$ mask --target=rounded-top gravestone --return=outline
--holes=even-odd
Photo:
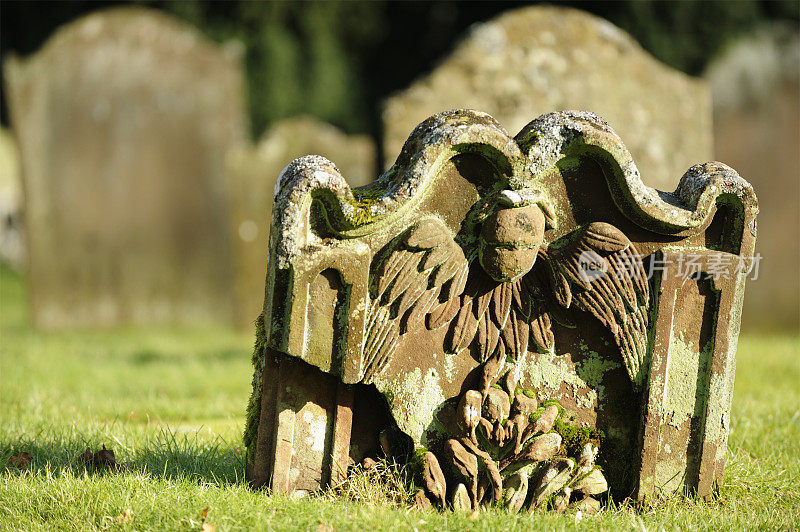
[[[511,132],[520,130],[532,117],[555,110],[589,109],[604,117],[626,142],[647,185],[672,192],[677,185],[677,177],[695,162],[712,160],[712,121],[710,92],[703,81],[689,77],[661,63],[649,54],[629,35],[607,21],[579,10],[548,6],[535,6],[512,10],[489,21],[473,26],[464,39],[434,70],[385,102],[383,113],[384,131],[384,156],[388,164],[395,160],[410,131],[429,116],[447,109],[466,108],[479,109],[492,115]]]
[[[30,284],[34,323],[45,328],[128,323],[231,321],[234,306],[227,295],[232,277],[224,186],[225,151],[243,140],[246,130],[240,53],[213,44],[188,25],[152,10],[121,8],[94,13],[62,28],[30,59],[9,58],[5,65],[11,120],[20,146],[30,253]]]

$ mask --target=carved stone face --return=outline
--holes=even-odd
[[[546,222],[544,213],[536,201],[539,196],[529,191],[520,192],[505,190],[500,193],[498,201],[493,211],[484,221],[479,238],[478,258],[482,267],[491,278],[499,282],[508,282],[513,281],[529,272],[534,265],[539,248],[543,240]]]

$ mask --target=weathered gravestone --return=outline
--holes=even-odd
[[[644,187],[632,157],[613,130],[596,115],[585,112],[560,112],[541,116],[512,138],[490,115],[460,109],[434,115],[413,131],[393,168],[370,185],[352,190],[330,161],[315,155],[294,160],[281,175],[275,193],[265,303],[254,354],[255,376],[245,436],[250,481],[284,492],[320,488],[379,447],[386,456],[415,462],[428,496],[444,505],[470,510],[482,501],[503,500],[512,510],[539,506],[596,508],[595,496],[610,488],[617,497],[633,493],[642,498],[685,488],[706,497],[723,473],[744,280],[752,263],[757,205],[751,186],[723,163],[691,166],[673,194]]]
[[[229,192],[231,196],[232,237],[234,252],[237,302],[236,307],[237,323],[252,329],[253,320],[259,313],[263,305],[265,273],[265,260],[269,230],[268,216],[272,209],[273,189],[281,170],[294,159],[309,153],[319,154],[336,161],[351,186],[360,186],[368,183],[375,175],[376,152],[373,139],[365,135],[348,135],[333,126],[310,117],[297,117],[283,120],[271,126],[257,144],[238,147],[229,154],[227,168]]]
[[[229,53],[204,38],[192,27],[154,11],[122,8],[92,14],[60,29],[34,57],[22,60],[11,57],[5,65],[11,120],[19,143],[24,184],[33,318],[37,325],[47,328],[126,323],[232,321],[233,306],[229,293],[232,277],[224,180],[225,151],[243,140],[246,129],[240,60],[234,49]]]
[[[676,179],[691,164],[712,159],[712,116],[709,90],[702,80],[689,77],[661,63],[648,54],[632,37],[605,20],[575,9],[547,6],[533,6],[513,10],[485,23],[475,25],[450,55],[429,74],[386,101],[383,113],[385,160],[391,162],[396,158],[409,131],[424,119],[444,109],[471,108],[486,111],[512,131],[518,131],[533,117],[555,110],[590,109],[604,117],[626,142],[640,169],[647,185],[672,191],[677,184]]]

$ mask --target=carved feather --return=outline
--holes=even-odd
[[[555,340],[552,330],[550,317],[548,313],[542,311],[530,320],[530,339],[534,345],[532,347],[538,352],[547,352],[553,349]]]
[[[404,334],[410,330],[422,327],[423,320],[428,313],[438,302],[439,288],[433,288],[425,291],[418,299],[416,303],[411,307],[409,311],[404,314],[400,313],[403,317],[401,323],[401,334]]]
[[[529,325],[525,318],[516,309],[512,309],[509,318],[501,332],[501,338],[505,346],[505,351],[511,355],[516,361],[527,351],[529,339]]]
[[[479,321],[477,331],[478,345],[480,352],[480,362],[483,362],[491,356],[498,344],[500,334],[500,330],[487,313]]]
[[[477,279],[475,283],[476,289],[476,294],[474,295],[475,303],[475,315],[476,319],[480,320],[488,310],[490,305],[495,287],[497,287],[498,283],[492,280],[480,270],[475,272],[474,278]]]
[[[456,297],[434,306],[431,311],[427,316],[427,320],[426,325],[429,330],[435,330],[442,326],[451,322],[457,315],[461,307],[461,303],[460,298]]]
[[[560,306],[567,309],[571,306],[572,294],[567,277],[555,266],[558,262],[550,260],[549,254],[545,248],[539,250],[536,264],[531,272],[523,278],[531,293],[535,293],[538,286],[550,285],[553,295]]]
[[[434,272],[433,280],[434,286],[441,286],[441,296],[444,301],[456,298],[464,292],[468,276],[468,268],[465,266],[462,267],[460,261],[451,261],[458,262],[459,268],[452,274],[452,278],[450,278],[449,268],[450,262],[447,263],[447,270],[444,266]]]
[[[459,307],[459,296],[463,291],[468,271],[468,264],[461,248],[453,239],[447,227],[438,219],[432,218],[423,220],[411,228],[401,237],[393,241],[383,260],[374,270],[376,278],[374,299],[367,312],[367,320],[363,354],[365,377],[371,379],[390,359],[400,335],[427,324],[439,326],[453,319]],[[436,317],[427,320],[423,319],[432,309]]]
[[[591,224],[587,227],[583,236],[583,240],[586,246],[598,252],[613,253],[621,250],[627,247],[631,242],[621,231],[612,225],[604,222],[596,222]]]
[[[446,347],[448,352],[456,353],[469,346],[476,334],[478,327],[478,322],[475,309],[477,306],[478,302],[470,296],[464,294],[461,298],[461,307],[455,319],[452,324],[448,342],[446,342]]]
[[[646,380],[648,348],[647,336],[648,322],[649,286],[642,262],[634,245],[620,230],[609,224],[598,222],[589,225],[578,233],[570,244],[559,250],[550,254],[551,277],[559,304],[566,309],[571,305],[594,316],[612,335],[620,352],[627,371],[635,386],[641,386]],[[601,268],[586,272],[583,268],[588,263],[593,263]],[[566,288],[570,294],[558,294]],[[532,335],[537,338],[532,326]]]
[[[399,249],[390,256],[381,269],[378,275],[378,294],[384,294],[389,287],[393,284],[397,277],[408,265],[409,261],[413,258],[414,254],[408,250]]]
[[[532,298],[530,294],[523,286],[523,279],[518,279],[511,284],[513,302],[517,310],[524,318],[528,318],[531,313],[531,308]]]
[[[396,347],[396,341],[399,334],[397,320],[390,320],[390,312],[388,308],[379,304],[379,300],[375,300],[371,306],[367,326],[367,332],[364,347],[365,356],[364,361],[365,372],[364,377],[364,383],[371,383],[372,379],[392,356]]]
[[[427,292],[427,285],[420,282],[414,282],[409,284],[408,288],[402,293],[398,295],[399,305],[397,311],[398,316],[403,316],[410,308],[418,303],[423,293]]]
[[[504,327],[509,316],[512,298],[512,292],[511,283],[502,283],[492,291],[492,299],[490,305],[491,317],[499,331]]]

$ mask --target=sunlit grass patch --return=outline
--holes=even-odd
[[[385,466],[374,472],[361,472],[328,491],[300,499],[250,489],[244,480],[244,450],[241,440],[247,401],[250,394],[252,335],[223,330],[139,329],[93,332],[37,333],[27,325],[21,280],[6,270],[0,272],[0,529],[24,530],[128,528],[132,530],[201,529],[203,509],[209,508],[205,521],[218,529],[315,530],[459,530],[664,529],[796,528],[800,518],[800,336],[743,336],[739,346],[726,476],[722,486],[709,503],[679,496],[640,509],[629,503],[608,506],[598,515],[579,519],[574,515],[514,514],[492,509],[481,512],[474,521],[465,515],[412,509],[414,488],[402,483],[403,475]],[[120,470],[94,472],[79,463],[78,458],[88,447],[95,452],[104,445],[114,451]],[[31,462],[21,469],[11,463],[12,457],[23,451],[30,454]]]

